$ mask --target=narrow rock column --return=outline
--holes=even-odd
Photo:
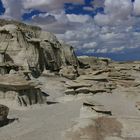
[[[0,63],[3,63],[4,61],[4,54],[2,53],[0,53]]]

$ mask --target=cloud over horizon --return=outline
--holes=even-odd
[[[107,54],[112,54],[116,55],[121,54],[127,55],[129,53],[133,55],[135,52],[140,51],[140,40],[139,42],[140,34],[140,26],[139,28],[140,20],[140,0],[130,1],[132,0],[116,0],[118,1],[110,0],[58,0],[42,0],[38,1],[34,0],[1,0],[5,8],[5,13],[0,17],[6,18],[10,18],[22,21],[42,27],[45,30],[55,33],[59,39],[61,39],[69,43],[74,46],[77,53],[82,55]]]

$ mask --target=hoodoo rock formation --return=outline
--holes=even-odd
[[[77,68],[79,64],[78,60],[74,52],[73,47],[63,43],[63,44],[59,42],[55,35],[51,33],[43,31],[38,27],[28,25],[14,21],[1,20],[0,27],[0,74],[3,76],[0,76],[0,99],[9,99],[17,102],[19,105],[24,106],[40,103],[46,103],[46,95],[42,93],[40,88],[37,88],[37,86],[32,84],[32,77],[36,78],[40,76],[43,71],[47,70],[54,71],[63,76],[67,78],[74,79],[78,76]],[[71,67],[71,70],[68,69]]]
[[[42,104],[46,103],[47,99],[46,101],[47,93],[45,96],[45,93],[42,93],[39,87],[39,85],[31,80],[28,80],[28,81],[23,77],[19,75],[15,74],[6,74],[8,75],[0,76],[0,99],[6,99],[10,101],[16,101],[16,105],[17,104],[21,106],[27,106],[35,104]]]

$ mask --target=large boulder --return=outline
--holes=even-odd
[[[91,56],[79,56],[78,58],[81,63],[86,66],[88,66],[88,65],[93,69],[103,69],[108,66],[111,61],[109,58],[104,58],[100,57],[102,58],[99,57],[99,58]]]
[[[78,72],[74,66],[65,66],[61,67],[61,70],[59,72],[60,76],[62,76],[71,80],[75,80],[78,76]]]

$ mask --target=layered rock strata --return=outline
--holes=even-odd
[[[71,66],[78,67],[79,63],[77,58],[74,52],[73,47],[63,43],[60,43],[56,37],[56,36],[51,33],[47,32],[41,31],[41,29],[37,27],[31,26],[16,22],[8,21],[3,21],[0,25],[0,63],[1,74],[4,74],[9,72],[10,71],[6,69],[5,64],[5,63],[9,62],[21,69],[28,71],[31,71],[31,73],[34,77],[38,77],[45,69],[53,71],[59,71],[63,67],[67,66]],[[7,68],[12,69],[10,66]]]
[[[21,106],[26,106],[36,104],[42,104],[46,103],[47,99],[45,93],[42,93],[40,89],[37,84],[32,81],[28,81],[23,78],[23,77],[16,74],[12,74],[14,75],[8,75],[0,76],[0,98],[1,100],[5,99],[9,101],[16,101],[17,104]]]

